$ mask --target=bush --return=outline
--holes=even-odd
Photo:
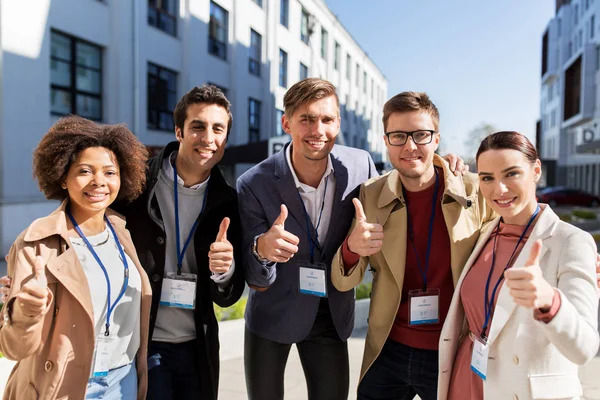
[[[571,222],[572,218],[571,214],[559,214],[559,219],[565,222]]]
[[[362,283],[356,287],[356,300],[365,299],[370,298],[370,295],[372,287],[372,283],[370,282],[368,283]]]
[[[592,211],[579,209],[577,209],[572,212],[573,216],[580,217],[578,218],[589,220],[596,219],[597,217],[596,213]]]
[[[223,321],[239,319],[243,318],[246,306],[247,301],[247,297],[241,297],[236,303],[231,306],[227,308],[223,308],[213,303],[214,307],[215,314],[217,321]]]

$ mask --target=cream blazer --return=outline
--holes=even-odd
[[[523,268],[533,244],[538,239],[544,241],[539,260],[544,278],[560,292],[561,307],[551,322],[547,324],[533,319],[533,310],[515,305],[507,287],[503,285],[499,293],[490,328],[487,379],[484,383],[484,400],[529,399],[581,399],[582,390],[578,375],[578,365],[584,364],[596,355],[599,345],[599,337],[597,329],[598,305],[595,264],[596,254],[596,245],[591,235],[559,219],[549,206],[541,205],[542,211],[513,268]],[[460,292],[463,280],[491,235],[498,222],[497,218],[484,227],[476,246],[459,279],[441,335],[439,347],[440,371],[438,385],[438,400],[446,400],[454,361],[461,338],[468,333],[460,296]]]

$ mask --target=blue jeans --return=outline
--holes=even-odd
[[[147,400],[194,400],[201,399],[202,395],[199,376],[200,376],[197,344],[196,340],[192,340],[184,343],[172,343],[152,341],[149,347],[148,358],[148,389]]]
[[[103,377],[91,377],[88,382],[85,399],[120,400],[136,400],[138,388],[137,373],[134,362],[129,364],[109,371],[107,376]]]
[[[437,400],[438,370],[438,351],[413,348],[388,339],[385,344],[380,354],[368,371],[358,387],[358,400],[411,400],[418,394],[422,400]]]

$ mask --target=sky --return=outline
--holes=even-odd
[[[426,91],[440,112],[440,132],[444,150],[465,156],[475,156],[465,154],[464,142],[468,132],[483,122],[490,123],[498,130],[515,130],[525,134],[533,140],[540,107],[541,39],[547,24],[554,15],[555,0],[369,0],[326,0],[329,7],[387,78],[388,82],[388,98],[403,91]]]

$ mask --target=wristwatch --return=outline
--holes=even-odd
[[[257,242],[259,237],[263,235],[261,233],[260,235],[256,235],[253,240],[252,249],[252,253],[257,260],[261,263],[266,266],[270,262],[268,259],[260,257],[257,246],[258,246]]]

